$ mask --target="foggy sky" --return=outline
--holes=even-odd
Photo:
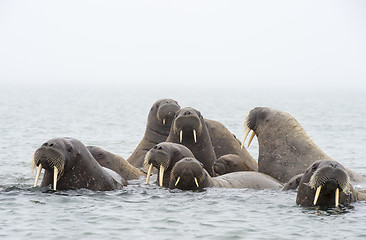
[[[139,84],[145,81],[156,84],[178,84],[191,85],[201,82],[219,86],[223,84],[239,84],[253,86],[274,85],[330,85],[364,87],[366,78],[366,1],[212,1],[151,1],[91,1],[0,1],[0,82],[7,83],[39,82],[43,83],[62,82],[73,83],[77,82]]]

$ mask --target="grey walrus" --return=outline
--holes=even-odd
[[[109,169],[102,167],[94,158],[83,143],[76,139],[70,138],[54,138],[46,142],[39,148],[35,151],[32,163],[33,168],[38,167],[37,174],[34,186],[36,186],[42,169],[45,169],[45,171],[41,186],[44,187],[51,185],[54,190],[64,190],[84,188],[92,190],[106,191],[107,190],[121,189],[121,188],[128,183],[115,172]]]
[[[339,163],[333,160],[319,160],[310,165],[305,172],[302,177],[299,185],[296,199],[296,203],[301,206],[309,207],[314,206],[337,206],[340,204],[347,204],[359,200],[366,201],[366,195],[363,193],[355,190],[352,185],[349,175],[343,166]]]
[[[145,164],[150,166],[149,167],[146,184],[149,182],[150,175],[153,167],[159,169],[158,176],[159,186],[169,187],[169,182],[171,171],[176,162],[177,162],[183,158],[188,157],[194,157],[193,153],[185,146],[177,143],[167,142],[163,142],[156,145],[151,149],[147,152],[145,159]]]
[[[256,107],[250,111],[244,124],[246,131],[243,143],[250,130],[253,130],[253,133],[249,140],[249,145],[255,134],[259,144],[258,167],[258,171],[267,174],[284,183],[288,182],[294,176],[302,173],[314,162],[318,160],[331,160],[333,159],[323,152],[313,141],[295,118],[288,113],[278,110],[266,107]],[[363,181],[364,178],[358,174],[351,171],[347,170],[353,177],[352,180]]]
[[[145,133],[142,139],[132,154],[127,160],[130,163],[134,166],[142,169],[146,153],[154,146],[159,143],[165,141],[169,134],[173,117],[176,112],[181,108],[176,101],[171,99],[161,99],[154,103],[149,112],[147,122]]]
[[[198,190],[209,187],[228,188],[240,188],[263,189],[281,189],[283,185],[273,178],[265,174],[251,171],[245,171],[229,173],[215,177],[211,177],[199,161],[193,158],[184,158],[176,163],[172,170],[169,185],[170,188],[178,188],[184,190]]]
[[[104,167],[112,170],[119,174],[122,177],[127,181],[134,179],[138,179],[139,177],[146,176],[146,175],[137,168],[133,166],[129,163],[122,157],[96,146],[87,146],[87,148],[100,165]]]

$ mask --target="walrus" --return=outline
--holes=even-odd
[[[296,200],[296,203],[301,206],[307,207],[316,206],[337,206],[341,204],[345,205],[359,200],[366,201],[365,194],[355,190],[352,185],[350,178],[346,170],[339,162],[332,160],[320,160],[315,162],[307,168],[301,179],[298,189]]]
[[[209,133],[212,145],[214,148],[215,154],[217,159],[213,166],[214,173],[221,175],[227,173],[238,171],[258,171],[258,164],[245,148],[241,148],[240,142],[223,124],[217,121],[206,119],[204,119]]]
[[[147,176],[143,173],[137,168],[133,166],[122,157],[96,146],[87,146],[87,148],[92,155],[100,165],[104,167],[112,170],[119,174],[121,177],[127,181],[140,178],[140,177],[145,176]]]
[[[216,160],[216,155],[214,150],[212,144],[208,130],[206,125],[204,119],[199,111],[195,109],[190,107],[186,107],[181,109],[175,113],[169,135],[166,141],[171,142],[182,144],[190,149],[197,160],[203,163],[204,167],[212,177],[213,173],[213,164]]]
[[[281,189],[283,185],[273,178],[262,173],[251,171],[245,171],[229,173],[215,177],[211,177],[205,169],[204,170],[203,164],[194,158],[187,157],[182,159],[175,164],[171,172],[169,187],[170,189],[177,188],[183,190],[201,190],[208,187],[229,188],[240,188],[263,189]]]
[[[146,184],[148,184],[153,167],[159,169],[158,176],[159,186],[169,187],[169,183],[170,175],[172,169],[176,162],[186,157],[194,157],[193,153],[185,146],[177,143],[167,142],[163,142],[156,145],[151,149],[148,152],[145,157],[145,164],[150,166],[147,175]]]
[[[245,133],[243,143],[251,130],[254,130],[249,140],[248,147],[256,134],[259,144],[258,167],[258,171],[269,175],[283,183],[287,182],[294,176],[302,173],[314,162],[318,160],[331,160],[333,159],[323,152],[313,141],[295,118],[288,113],[278,110],[266,107],[256,107],[250,111],[244,123]],[[352,172],[352,174],[359,182],[364,178],[358,174]],[[351,171],[347,169],[350,173]]]
[[[289,180],[284,186],[282,190],[284,191],[291,190],[296,190],[298,187],[303,176],[303,174],[299,174],[297,175],[296,175]]]
[[[105,191],[117,189],[121,189],[127,182],[112,170],[102,167],[94,158],[83,143],[76,139],[64,137],[66,138],[57,138],[51,139],[46,142],[39,148],[35,151],[32,163],[33,168],[38,167],[36,178],[34,186],[36,186],[42,169],[46,169],[44,175],[41,185],[43,188],[52,185],[54,190],[65,190],[85,188],[92,190]]]
[[[151,108],[148,116],[146,128],[143,138],[138,145],[132,154],[127,160],[130,163],[134,166],[138,168],[143,168],[143,165],[146,153],[154,146],[159,143],[165,141],[168,136],[170,131],[171,125],[174,115],[180,108],[180,107],[176,101],[171,99],[162,99],[155,102]]]

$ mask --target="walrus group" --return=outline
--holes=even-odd
[[[50,187],[54,190],[64,190],[84,188],[97,191],[120,189],[134,179],[145,178],[148,185],[152,174],[157,174],[157,184],[161,187],[189,190],[198,190],[210,187],[227,188],[237,188],[297,190],[296,204],[303,206],[336,206],[360,200],[366,201],[366,191],[356,191],[351,183],[365,181],[362,176],[344,167],[324,153],[311,139],[295,118],[286,112],[264,107],[258,107],[251,110],[244,123],[245,135],[242,143],[222,124],[213,120],[205,119],[198,110],[188,107],[182,108],[173,99],[162,99],[154,103],[150,110],[144,136],[131,156],[127,159],[95,146],[86,146],[77,139],[69,138],[54,138],[44,143],[35,151],[32,163],[33,168],[38,168],[34,185],[36,187],[42,170],[45,169],[41,186]],[[258,139],[259,153],[257,162],[245,149],[244,142],[251,131],[248,148],[254,136]]]

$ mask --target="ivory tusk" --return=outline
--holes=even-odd
[[[255,135],[255,132],[253,131],[250,137],[247,148],[249,148],[250,145]]]
[[[251,130],[250,128],[247,128],[245,132],[244,133],[243,142],[242,140],[241,148],[245,147],[244,146],[244,143],[247,137]]]
[[[54,166],[54,177],[53,186],[53,190],[57,191],[56,190],[57,182],[58,174],[58,170],[56,166]]]
[[[337,188],[335,194],[335,206],[338,207],[339,203],[339,188]]]
[[[199,188],[199,186],[197,178],[195,177],[194,179],[197,187]]]
[[[193,129],[193,134],[195,143],[197,143],[196,131],[197,130]]]
[[[163,165],[160,166],[159,177],[159,186],[162,187],[163,186],[163,182],[164,172],[165,169]]]
[[[39,179],[40,174],[42,170],[42,164],[39,164],[36,175],[35,184],[34,182],[34,187],[36,187]]]
[[[149,166],[149,167],[146,180],[146,185],[147,183],[148,185],[149,181],[153,167],[153,166],[152,162]]]
[[[165,125],[165,121],[166,121],[164,117],[163,122],[164,126]]]
[[[178,183],[179,183],[180,179],[180,178],[181,177],[178,177],[176,182],[175,185],[176,187]]]
[[[316,193],[314,199],[313,205],[316,205],[321,189],[321,186],[319,186],[316,191]]]
[[[183,131],[181,129],[180,134],[180,144],[182,141],[183,135]]]

